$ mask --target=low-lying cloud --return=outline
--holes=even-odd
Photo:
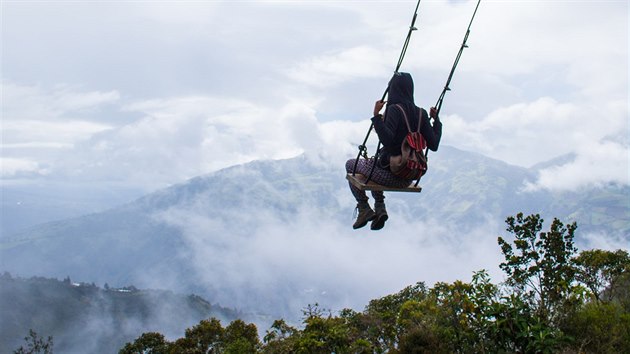
[[[445,138],[445,142],[472,151],[478,151],[486,155],[520,166],[529,167],[553,158],[574,154],[575,158],[571,162],[541,170],[537,181],[529,185],[528,189],[574,190],[583,186],[613,183],[628,184],[628,157],[630,153],[627,139],[611,141],[609,137],[619,135],[627,126],[627,111],[620,111],[616,105],[604,106],[597,110],[586,104],[560,103],[551,98],[545,97],[528,104],[519,104],[508,107],[499,108],[478,122],[469,122],[458,116],[448,117]]]
[[[475,270],[487,269],[498,278],[499,248],[496,243],[499,225],[489,221],[481,227],[471,230],[457,230],[431,219],[409,219],[404,215],[393,214],[383,230],[376,232],[368,229],[351,230],[353,202],[348,201],[347,218],[331,215],[329,211],[303,206],[288,220],[270,210],[242,210],[231,218],[216,219],[204,215],[203,210],[173,210],[160,215],[161,219],[181,229],[186,246],[185,258],[190,260],[200,282],[211,292],[215,289],[226,289],[217,293],[215,300],[224,305],[257,312],[277,311],[286,316],[300,316],[300,310],[308,304],[318,303],[325,308],[337,310],[347,307],[360,310],[371,300],[399,290],[418,281],[425,281],[429,286],[439,281],[469,280]],[[253,229],[235,227],[246,214],[248,225],[255,225]]]

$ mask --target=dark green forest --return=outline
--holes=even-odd
[[[566,224],[555,218],[547,230],[543,232],[543,219],[537,214],[526,216],[519,214],[506,219],[508,235],[499,237],[497,241],[505,260],[499,266],[505,276],[505,282],[494,284],[485,270],[474,272],[470,282],[456,281],[452,283],[440,282],[429,288],[423,281],[407,287],[394,294],[370,301],[362,312],[349,309],[333,311],[315,304],[307,305],[302,312],[302,323],[297,329],[282,319],[276,320],[261,339],[256,325],[236,319],[225,326],[216,318],[205,319],[186,330],[183,337],[169,342],[162,333],[146,332],[119,350],[120,354],[137,353],[630,353],[630,256],[626,250],[611,251],[595,249],[579,251],[574,244],[576,223]],[[34,343],[37,337],[26,340]]]

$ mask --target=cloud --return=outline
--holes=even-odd
[[[371,123],[368,119],[362,122],[338,121],[323,122],[319,125],[319,129],[322,143],[317,150],[307,150],[307,154],[317,152],[321,159],[327,161],[329,166],[345,166],[345,161],[349,158],[355,158],[358,153],[358,147],[363,141]],[[374,153],[378,141],[375,134],[371,134],[367,144],[369,153]]]
[[[3,178],[13,178],[22,175],[45,175],[48,171],[40,166],[36,161],[21,159],[10,158],[0,157],[0,176]]]
[[[627,235],[618,234],[616,235],[610,235],[594,232],[583,234],[577,245],[581,250],[598,249],[613,251],[621,249],[624,250],[628,250],[628,242]]]
[[[480,121],[476,122],[467,121],[459,117],[444,117],[448,130],[445,135],[445,142],[471,150],[475,150],[487,155],[521,166],[528,166],[544,160],[570,152],[576,141],[572,136],[580,130],[579,126],[588,123],[588,114],[579,110],[577,106],[571,103],[560,104],[551,98],[545,97],[530,103],[521,103],[506,107],[498,108]],[[567,129],[570,125],[575,127],[573,131]]]
[[[366,46],[350,48],[336,53],[325,55],[310,59],[306,62],[303,62],[288,70],[288,74],[289,78],[296,80],[305,84],[324,88],[341,84],[350,80],[358,78],[366,78],[385,77],[394,70],[388,66],[389,61],[384,52],[375,48]]]
[[[187,96],[120,103],[118,93],[70,91],[67,87],[47,90],[41,88],[8,84],[7,91],[6,118],[3,122],[3,154],[28,163],[11,162],[11,172],[6,172],[3,176],[26,176],[17,172],[18,167],[27,172],[35,171],[37,166],[47,166],[47,173],[58,178],[76,178],[86,180],[105,180],[126,181],[130,184],[155,188],[230,166],[258,159],[278,159],[292,157],[308,151],[309,155],[327,158],[336,155],[337,147],[349,145],[345,140],[335,141],[326,136],[325,129],[318,121],[312,100],[295,98],[278,104],[264,105],[241,99],[216,96]],[[108,120],[109,112],[103,113],[103,105],[107,105],[117,115],[134,118]],[[336,128],[338,136],[349,137],[337,128],[354,125],[341,123]],[[86,120],[77,120],[74,116],[81,116]]]
[[[74,153],[78,156],[78,164],[88,167],[87,174],[110,178],[122,175],[131,182],[141,184],[150,181],[154,187],[179,181],[230,166],[260,159],[278,159],[296,156],[304,152],[304,148],[313,148],[319,145],[317,122],[309,105],[299,101],[294,101],[275,107],[256,105],[243,100],[206,96],[189,96],[167,99],[157,99],[137,102],[126,105],[121,110],[143,117],[136,121],[93,136],[90,140],[83,142]],[[83,165],[89,159],[92,165]],[[70,165],[65,165],[65,169],[72,169]]]
[[[16,172],[15,168],[22,168],[25,172],[34,171],[36,166],[45,166],[48,177],[118,181],[150,188],[156,188],[233,165],[260,159],[279,159],[291,157],[304,153],[325,165],[342,166],[344,160],[356,150],[356,143],[370,122],[333,121],[322,123],[318,120],[316,108],[319,103],[308,98],[295,97],[278,103],[262,104],[237,98],[203,95],[121,102],[119,94],[114,92],[82,91],[70,90],[66,87],[47,90],[38,87],[9,84],[7,90],[6,118],[3,122],[3,154],[29,163],[12,164],[11,173],[5,173],[4,177],[27,176]],[[111,113],[130,119],[108,119]],[[110,107],[103,113],[104,105]],[[77,120],[76,115],[86,119]]]
[[[609,69],[600,73],[610,77],[617,85],[626,79],[615,76],[615,70],[608,70],[613,67],[625,70],[620,60],[627,56],[627,43],[628,33],[624,30],[627,26],[627,4],[620,2],[610,2],[604,6],[591,2],[570,3],[566,2],[535,3],[521,2],[481,2],[468,42],[471,46],[462,62],[463,67],[511,77],[521,74],[532,74],[546,66],[557,66],[565,74],[575,78],[575,84],[588,86],[605,82],[593,75],[601,65],[609,65]],[[464,27],[468,22],[460,11],[458,20]],[[440,23],[444,18],[436,17],[431,20]],[[587,70],[589,64],[595,66]],[[465,6],[472,6],[471,1]],[[460,34],[463,36],[465,27]]]
[[[5,141],[14,148],[43,146],[48,148],[55,147],[60,147],[65,148],[72,144],[90,137],[93,134],[111,129],[108,125],[86,121],[71,120],[57,121],[33,120],[9,120],[3,123],[3,133],[6,137]]]
[[[51,168],[50,178],[57,176],[106,180],[110,178],[157,187],[234,164],[261,158],[283,158],[305,153],[335,167],[354,154],[369,127],[365,114],[384,88],[393,70],[412,15],[413,3],[371,3],[363,7],[351,2],[288,3],[284,2],[141,3],[117,2],[87,6],[77,3],[54,2],[46,4],[11,3],[6,8],[3,65],[3,154]],[[549,4],[488,2],[480,5],[468,42],[443,109],[444,143],[526,167],[569,153],[579,154],[578,164],[594,163],[595,156],[580,148],[586,141],[604,147],[606,137],[627,133],[627,4],[612,2],[602,4],[553,2]],[[411,71],[416,79],[416,98],[420,105],[428,106],[426,97],[437,97],[455,57],[476,1],[422,3],[402,70]],[[611,180],[620,180],[620,173],[613,171]]]
[[[536,186],[529,184],[528,189],[544,188],[555,189],[574,189],[588,184],[623,183],[628,184],[628,143],[609,141],[609,137],[621,134],[627,127],[627,111],[616,102],[611,102],[596,109],[589,104],[577,103],[561,103],[549,97],[543,97],[535,101],[498,108],[480,121],[466,121],[458,116],[444,118],[447,131],[444,138],[444,142],[467,150],[474,151],[517,165],[528,167],[540,162],[568,154],[577,154],[576,158],[573,162],[541,171]]]
[[[115,103],[120,100],[120,93],[114,90],[105,92],[97,91],[86,91],[80,87],[61,84],[56,84],[52,87],[48,88],[39,85],[35,86],[15,83],[4,79],[2,83],[3,107],[3,121],[24,120],[36,120],[49,121],[69,118],[73,115],[80,115],[84,118],[89,118],[92,112],[102,106]]]
[[[530,190],[546,189],[551,190],[575,190],[584,186],[597,187],[612,183],[622,185],[630,185],[628,166],[630,155],[630,148],[626,145],[622,145],[614,142],[606,141],[582,146],[574,160],[565,164],[541,170],[535,183],[528,184],[525,189]]]
[[[71,157],[72,147],[98,133],[106,131],[112,128],[109,122],[99,116],[104,106],[109,106],[117,102],[121,96],[115,91],[104,92],[96,91],[85,91],[65,85],[60,85],[47,89],[40,86],[19,85],[8,81],[2,81],[3,104],[2,108],[1,145],[3,158],[2,179],[27,179],[33,177],[51,176],[55,170],[57,160]]]
[[[235,229],[228,218],[213,218],[204,215],[204,210],[190,209],[171,210],[157,216],[162,220],[181,229],[187,252],[183,257],[190,260],[200,282],[210,292],[219,288],[216,301],[226,306],[259,311],[272,311],[282,307],[288,316],[296,317],[307,304],[317,302],[325,308],[336,310],[348,307],[360,310],[370,300],[399,290],[418,281],[424,281],[431,285],[438,281],[468,280],[476,270],[487,269],[498,278],[499,248],[496,243],[498,226],[490,222],[477,229],[467,231],[465,235],[435,220],[412,220],[403,215],[393,215],[386,228],[378,232],[367,230],[352,230],[350,214],[353,203],[348,203],[348,221],[344,225],[325,211],[306,206],[296,206],[297,213],[287,220],[269,210],[243,211],[255,227],[252,231],[246,226]]]

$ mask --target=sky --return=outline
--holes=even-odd
[[[57,1],[1,0],[1,187],[32,189],[35,200],[41,191],[55,188],[78,200],[87,189],[109,203],[117,192],[121,201],[227,167],[261,159],[281,159],[302,155],[342,172],[346,159],[354,157],[368,130],[374,102],[381,97],[394,71],[417,1]],[[524,168],[564,157],[561,163],[542,169],[537,178],[524,188],[556,191],[609,184],[629,185],[630,154],[628,44],[629,5],[626,0],[482,1],[442,108],[443,144],[478,153]],[[167,219],[182,229],[197,270],[207,283],[228,282],[232,288],[255,279],[262,288],[279,271],[295,270],[294,278],[307,284],[344,285],[350,300],[336,305],[357,305],[418,281],[469,279],[471,271],[489,267],[494,275],[500,257],[495,243],[500,221],[493,220],[464,240],[454,238],[458,231],[432,221],[395,217],[379,237],[357,237],[347,225],[320,224],[319,211],[306,210],[293,223],[264,223],[248,242],[235,243],[217,260],[241,261],[223,265],[233,276],[207,272],[208,262],[217,252],[207,234],[209,222],[228,224],[230,220],[209,220],[192,212]],[[421,1],[411,42],[401,68],[414,76],[416,105],[426,108],[436,104],[459,49],[477,1]],[[593,246],[614,249],[623,243],[587,234]],[[419,237],[400,236],[396,228],[423,230]],[[349,193],[337,196],[349,207],[354,204]],[[243,246],[256,257],[242,258]],[[239,305],[253,300],[243,293]]]
[[[304,154],[341,168],[345,160],[354,156],[369,127],[373,102],[380,98],[393,72],[417,2],[411,1],[20,1],[2,0],[2,184],[95,183],[142,189],[147,192],[229,166],[259,159],[281,159]],[[444,130],[442,143],[526,167],[568,154],[574,157],[560,167],[544,170],[529,188],[573,189],[592,184],[629,183],[628,70],[628,1],[531,1],[482,1],[441,112]],[[476,1],[424,1],[420,3],[416,25],[401,69],[414,76],[416,104],[425,108],[435,105],[461,44]]]

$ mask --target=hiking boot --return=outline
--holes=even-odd
[[[375,218],[376,214],[368,204],[359,203],[357,206],[358,214],[356,221],[353,225],[353,229],[358,229],[364,227],[367,223]]]
[[[385,204],[381,202],[377,202],[376,204],[375,202],[375,216],[371,224],[371,230],[379,230],[383,228],[385,224],[385,223],[388,219],[388,215],[385,206]]]

